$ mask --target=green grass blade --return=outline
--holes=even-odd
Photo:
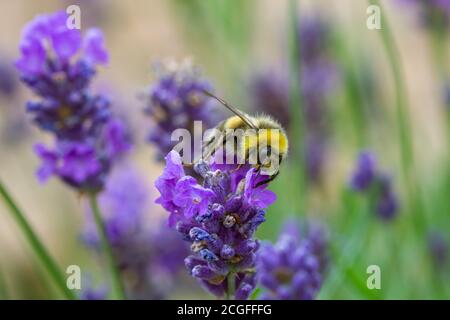
[[[106,228],[99,208],[96,194],[90,194],[89,197],[90,204],[97,228],[103,250],[107,260],[111,275],[112,286],[113,296],[116,299],[126,299],[125,289],[122,283],[118,267],[111,245],[108,240]]]
[[[19,208],[1,181],[0,182],[0,196],[16,221],[34,252],[45,267],[47,271],[56,284],[67,299],[75,299],[76,297],[74,293],[67,287],[65,278],[63,273],[51,256],[46,248],[32,228],[22,211]]]

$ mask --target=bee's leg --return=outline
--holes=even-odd
[[[242,166],[245,164],[238,164],[236,168],[231,170],[230,172],[233,173],[237,171],[242,168]]]
[[[191,167],[192,169],[195,163],[183,163],[183,167],[191,169]]]
[[[259,182],[253,187],[256,188],[262,185],[264,185],[272,181],[278,176],[279,172],[277,172],[277,173],[271,176],[267,179]]]

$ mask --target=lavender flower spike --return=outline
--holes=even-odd
[[[192,131],[192,122],[200,120],[205,128],[209,128],[215,125],[218,121],[213,101],[208,97],[203,94],[203,90],[212,90],[212,85],[200,76],[199,70],[192,65],[189,61],[185,61],[179,64],[174,62],[161,63],[156,65],[157,80],[148,90],[147,104],[145,110],[146,114],[151,117],[153,124],[148,137],[149,141],[157,146],[158,150],[157,158],[162,161],[164,156],[171,150],[175,144],[171,139],[172,132],[176,129],[183,128]]]
[[[21,76],[21,80],[35,93],[38,99],[27,102],[27,111],[32,115],[34,123],[42,130],[52,134],[56,141],[53,147],[39,145],[35,147],[36,153],[42,160],[42,165],[38,172],[39,181],[44,181],[51,176],[57,176],[72,187],[86,191],[97,191],[102,188],[112,165],[119,156],[129,149],[128,137],[123,124],[111,114],[109,101],[105,96],[92,94],[89,89],[90,83],[95,74],[98,65],[105,64],[108,60],[108,54],[104,46],[103,34],[97,29],[89,29],[83,37],[79,29],[68,29],[66,25],[67,15],[63,11],[52,14],[38,16],[24,27],[20,44],[21,55],[16,62],[16,67]]]
[[[198,162],[193,168],[202,178],[200,182],[190,176],[185,175],[179,154],[173,150],[166,156],[166,168],[155,184],[161,195],[157,200],[169,213],[169,226],[176,229],[182,236],[184,240],[191,244],[191,253],[185,260],[185,264],[192,276],[200,281],[206,289],[218,297],[233,294],[236,299],[247,299],[255,286],[255,261],[256,253],[259,247],[259,242],[253,238],[254,233],[260,224],[265,221],[265,208],[276,200],[276,195],[263,186],[255,187],[262,177],[258,175],[254,168],[244,167],[232,170],[221,169],[213,163]],[[230,283],[236,291],[231,292],[233,288],[229,288]]]
[[[263,243],[259,252],[257,262],[258,277],[260,284],[264,290],[261,298],[272,300],[310,300],[315,298],[321,286],[327,265],[326,240],[322,229],[311,229],[311,232],[306,237],[302,239],[298,228],[294,223],[289,223],[285,227],[276,244]]]

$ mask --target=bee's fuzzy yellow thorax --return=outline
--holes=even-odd
[[[258,148],[265,145],[267,146],[271,146],[272,150],[276,150],[278,154],[283,156],[287,153],[288,149],[288,141],[285,133],[282,129],[274,128],[268,129],[261,129],[253,134],[246,135],[244,142],[244,150],[250,150],[248,149]]]
[[[235,129],[243,127],[245,124],[239,116],[233,116],[226,120],[225,127],[225,128],[230,129]]]

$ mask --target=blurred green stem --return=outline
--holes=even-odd
[[[447,57],[448,53],[447,46],[447,33],[445,29],[441,30],[442,29],[438,29],[431,32],[430,37],[431,44],[430,47],[432,48],[433,60],[437,73],[440,79],[439,80],[444,82],[448,80],[448,64]]]
[[[34,252],[45,267],[51,277],[67,299],[76,299],[75,294],[67,287],[65,277],[53,259],[28,222],[26,218],[0,180],[0,195],[22,231],[32,248]]]
[[[235,293],[234,278],[234,273],[229,273],[227,277],[227,287],[226,300],[232,300],[236,297],[234,297]]]
[[[3,275],[2,270],[0,270],[0,300],[6,300],[10,299],[10,298],[7,286],[6,281]]]
[[[383,291],[389,293],[388,297],[394,299],[401,298],[396,296],[391,288],[398,287],[403,288],[407,287],[405,278],[408,278],[404,275],[411,270],[401,272],[401,268],[404,255],[401,244],[404,239],[399,239],[399,235],[403,235],[400,228],[401,226],[399,221],[389,221],[387,226],[385,223],[378,225],[377,234],[384,236],[380,237],[384,240],[383,248],[388,248],[385,260],[388,261],[388,270],[384,273],[389,275],[389,278],[387,282],[387,286],[383,286]]]
[[[235,80],[242,78],[243,74],[242,65],[246,65],[250,56],[251,44],[250,37],[252,30],[252,25],[254,10],[253,1],[229,0],[224,1],[182,0],[170,1],[174,5],[186,24],[186,29],[194,42],[201,38],[201,44],[207,46],[206,51],[210,55],[202,60],[211,62],[217,65],[217,58],[213,58],[219,56],[222,62],[219,66],[220,72],[224,72],[225,84],[226,88],[222,88],[224,93],[238,89],[242,91],[243,86],[236,87],[236,83],[241,83]]]
[[[258,300],[259,296],[260,298],[261,293],[261,289],[260,287],[256,287],[255,289],[250,296],[248,300]]]
[[[335,294],[344,283],[350,284],[359,293],[370,299],[382,299],[382,292],[367,289],[366,279],[361,274],[365,275],[366,268],[357,263],[357,259],[361,256],[363,251],[368,249],[369,242],[373,229],[375,209],[376,197],[376,191],[373,187],[366,196],[362,200],[354,191],[346,189],[342,196],[343,201],[341,210],[342,214],[347,213],[346,219],[352,222],[345,233],[351,235],[340,247],[337,241],[330,241],[330,249],[333,262],[333,265],[320,293],[320,297],[327,299],[333,298]]]
[[[352,238],[348,240],[345,246],[341,248],[336,246],[335,242],[330,242],[331,253],[334,263],[331,272],[328,276],[320,293],[320,296],[326,299],[330,299],[346,280],[350,284],[362,294],[371,299],[376,298],[376,295],[368,289],[364,280],[358,276],[353,269],[355,265],[355,261],[365,247],[369,236],[370,227],[370,223],[372,220],[371,214],[365,210],[359,213],[361,216],[350,230],[357,230],[357,232],[353,234]]]
[[[366,146],[368,141],[368,128],[369,124],[365,119],[365,109],[369,110],[369,102],[359,74],[362,64],[352,53],[349,42],[339,33],[335,32],[333,41],[334,47],[337,53],[337,58],[338,58],[342,68],[342,77],[344,81],[344,87],[347,100],[345,104],[346,111],[350,114],[350,118],[348,122],[354,127],[354,137],[356,140],[357,145],[360,149]]]
[[[291,137],[294,142],[292,145],[292,153],[291,165],[295,164],[298,169],[293,171],[297,173],[298,179],[292,179],[293,186],[292,191],[293,199],[292,203],[295,204],[293,211],[303,215],[307,209],[306,179],[304,131],[304,122],[301,87],[301,65],[300,61],[301,51],[300,53],[301,40],[298,32],[299,20],[298,7],[297,0],[290,0],[289,5],[289,9],[290,51],[290,75],[289,98],[289,106],[292,114]]]
[[[119,271],[118,266],[115,259],[112,248],[109,242],[105,225],[99,208],[96,194],[89,194],[89,198],[90,204],[94,217],[103,250],[103,251],[106,256],[107,261],[110,270],[111,276],[113,295],[114,299],[118,299],[121,300],[126,299],[125,289],[121,280]]]
[[[383,22],[381,30],[381,37],[393,75],[395,88],[396,110],[396,115],[398,126],[398,132],[400,144],[400,149],[404,183],[407,191],[408,203],[412,203],[411,210],[414,214],[414,218],[416,230],[423,234],[426,229],[426,222],[423,202],[415,166],[415,160],[413,146],[411,124],[408,108],[407,97],[405,85],[403,78],[403,72],[399,58],[399,54],[388,21],[387,16],[384,12],[383,7],[378,0],[368,0],[369,4],[381,7],[381,14],[383,18]]]
[[[449,94],[445,91],[450,90],[449,72],[448,51],[448,33],[447,28],[442,28],[442,26],[436,26],[430,33],[430,40],[434,59],[433,60],[436,72],[439,78],[438,80],[441,87],[441,94],[443,90],[444,109],[443,111],[446,116],[446,133],[447,137],[450,137],[450,107],[448,104],[448,99],[445,95]],[[447,159],[447,172],[446,176],[447,182],[447,191],[450,186],[450,161]],[[450,204],[447,200],[447,207],[443,210],[450,211]],[[447,145],[449,151],[450,149],[450,139],[447,138]],[[450,157],[450,153],[447,153],[447,157]]]

